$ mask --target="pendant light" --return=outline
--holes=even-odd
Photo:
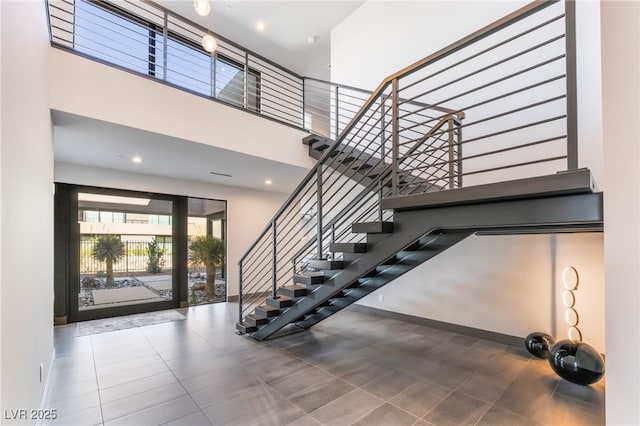
[[[194,0],[194,8],[197,14],[201,16],[209,16],[209,21],[211,21],[211,6],[209,0]],[[209,53],[213,53],[217,48],[217,42],[213,35],[211,34],[209,29],[211,25],[209,25],[208,32],[202,39],[201,43],[204,50]]]
[[[209,53],[213,53],[217,48],[217,42],[214,37],[210,34],[206,34],[202,39],[202,45],[203,49]]]
[[[211,8],[210,5],[209,0],[194,0],[194,8],[197,14],[201,16],[208,16],[210,13]]]

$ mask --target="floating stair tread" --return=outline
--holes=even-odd
[[[236,328],[241,334],[249,333],[257,331],[257,327],[244,322],[240,323],[236,323]]]
[[[374,167],[375,165],[371,163],[367,160],[357,159],[349,164],[349,166],[352,170],[356,170],[364,173],[365,171],[370,169]]]
[[[281,295],[293,298],[305,296],[307,293],[307,287],[304,285],[298,284],[289,285],[280,287],[277,291]]]
[[[302,139],[302,143],[306,145],[310,145],[315,143],[320,142],[331,144],[332,140],[328,138],[319,135],[313,134],[310,135]]]
[[[330,246],[330,252],[353,253],[367,253],[367,243],[331,243]]]
[[[354,223],[352,226],[352,232],[355,233],[380,234],[388,234],[393,232],[393,222],[386,222],[372,222]]]
[[[380,274],[391,275],[402,275],[415,267],[413,265],[401,264],[397,264],[384,264],[376,267],[376,271]]]
[[[335,160],[343,164],[347,165],[354,162],[357,158],[357,154],[356,153],[348,152],[342,152],[333,157]]]
[[[277,295],[275,296],[266,298],[266,304],[273,307],[278,308],[283,308],[292,306],[293,302],[293,300],[289,297],[281,295]]]
[[[298,283],[302,284],[311,285],[321,284],[325,282],[325,275],[321,272],[310,272],[312,273],[298,274],[294,275],[293,278],[294,283]]]
[[[245,317],[245,322],[251,326],[258,326],[263,325],[269,322],[269,320],[265,317],[263,317],[257,314],[253,313]]]
[[[266,318],[275,316],[279,315],[280,312],[279,308],[278,308],[265,304],[259,306],[255,308],[255,314],[262,317],[266,317]]]
[[[309,266],[316,269],[323,270],[336,270],[343,269],[343,261],[331,260],[322,260],[316,259],[309,261]]]

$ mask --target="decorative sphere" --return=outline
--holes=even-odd
[[[536,357],[543,359],[547,359],[549,356],[549,350],[554,343],[553,337],[545,333],[539,332],[533,332],[526,336],[524,340],[524,344],[529,353]]]
[[[604,361],[600,354],[591,346],[582,342],[576,342],[569,340],[563,340],[554,344],[550,350],[549,361],[551,368],[561,377],[571,382],[582,385],[588,385],[596,382],[601,379],[605,372],[605,368]]]

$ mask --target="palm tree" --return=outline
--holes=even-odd
[[[208,297],[213,297],[215,293],[215,280],[216,266],[224,264],[225,258],[225,244],[221,239],[208,235],[203,235],[194,237],[189,246],[190,253],[189,257],[189,261],[192,266],[196,266],[205,265],[207,276],[205,287],[205,295]]]
[[[106,262],[106,281],[107,285],[114,285],[113,264],[122,259],[125,255],[125,246],[120,239],[119,236],[106,234],[98,237],[90,255],[95,259],[101,262]]]

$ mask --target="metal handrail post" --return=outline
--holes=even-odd
[[[566,64],[566,83],[567,105],[567,170],[574,170],[578,168],[578,141],[577,92],[577,72],[576,49],[576,25],[575,0],[565,0],[565,42]]]
[[[275,219],[272,223],[272,297],[276,297],[277,283],[277,246],[276,223]]]
[[[383,95],[380,99],[381,104],[380,108],[380,112],[381,116],[380,121],[381,128],[380,133],[380,138],[381,147],[380,145],[381,159],[383,164],[385,163],[386,155],[386,115],[386,99]],[[379,200],[382,201],[383,197],[383,191],[384,187],[381,180],[378,185],[379,187],[378,191],[379,193]],[[381,223],[383,220],[383,213],[381,208],[378,208],[378,219]]]
[[[317,258],[322,260],[323,256],[323,237],[322,214],[322,167],[320,166],[317,170],[317,178],[316,176],[317,184],[317,218],[316,222],[317,230]]]
[[[302,119],[301,117],[302,123],[301,128],[304,130],[309,130],[306,126],[306,79],[302,77]]]
[[[381,157],[384,163],[384,161],[386,154],[385,150],[386,146],[386,131],[385,133],[386,125],[386,109],[385,107],[386,103],[386,99],[383,97],[380,98],[381,104],[381,109],[380,107],[381,115],[380,123],[381,127],[380,135],[381,141]]]
[[[337,84],[335,87],[335,135],[334,139],[337,139],[340,134],[339,127],[339,87]]]
[[[238,301],[239,309],[238,323],[241,324],[243,320],[242,316],[243,312],[243,286],[242,265],[242,260],[240,260],[239,263],[239,279],[238,283],[239,287]]]
[[[212,66],[212,97],[217,99],[216,90],[217,92],[217,61],[216,59],[217,55],[216,51],[211,54]]]
[[[451,115],[448,120],[448,150],[449,172],[449,189],[454,189],[455,185],[455,168],[454,143],[454,121]]]
[[[248,73],[249,63],[248,52],[245,52],[244,74],[243,82],[244,90],[243,96],[244,100],[244,108],[248,110]]]
[[[168,56],[168,20],[169,14],[167,10],[164,10],[163,17],[163,71],[163,75],[162,80],[165,81],[167,80]]]
[[[392,109],[392,195],[397,196],[399,192],[398,172],[399,152],[399,116],[398,93],[398,78],[394,78],[391,83]]]
[[[463,164],[462,160],[463,156],[462,133],[463,132],[462,125],[461,121],[456,121],[457,129],[457,182],[458,188],[463,188]]]

